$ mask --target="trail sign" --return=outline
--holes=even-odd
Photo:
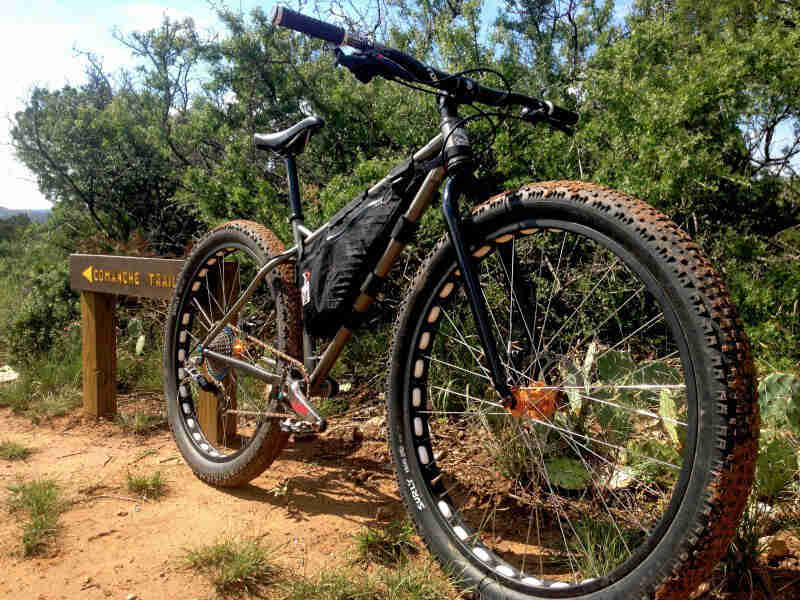
[[[184,260],[100,255],[72,254],[70,258],[70,280],[72,288],[81,292],[82,336],[83,403],[85,412],[96,417],[113,415],[116,411],[116,295],[124,295],[168,300],[172,295]]]
[[[72,254],[70,258],[70,281],[73,290],[164,299],[169,299],[173,292],[183,261],[166,259],[100,255]]]

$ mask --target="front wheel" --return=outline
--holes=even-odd
[[[272,462],[286,444],[289,433],[282,432],[275,412],[279,407],[277,385],[268,384],[244,370],[231,368],[228,364],[208,358],[201,353],[201,344],[209,332],[237,301],[254,279],[258,269],[272,257],[284,251],[283,244],[272,232],[259,224],[246,221],[233,221],[217,228],[198,243],[184,264],[169,311],[164,340],[164,375],[169,424],[180,451],[196,476],[213,485],[227,487],[242,485],[262,473]],[[274,374],[285,374],[302,354],[302,335],[299,298],[292,267],[284,264],[271,272],[255,287],[253,293],[217,336],[207,344],[206,348]]]
[[[709,575],[733,536],[752,483],[759,422],[750,352],[724,286],[688,235],[645,203],[592,184],[550,181],[499,196],[478,209],[465,225],[498,349],[518,404],[513,412],[505,408],[493,388],[451,244],[444,238],[421,268],[397,325],[389,381],[389,436],[400,488],[422,538],[463,587],[472,588],[485,598],[574,598],[593,599],[685,598]]]

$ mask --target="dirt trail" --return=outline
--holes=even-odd
[[[0,439],[16,441],[35,450],[25,462],[0,462],[0,501],[5,504],[6,487],[20,479],[47,477],[57,480],[74,503],[60,518],[62,526],[52,552],[42,558],[24,559],[19,554],[20,530],[17,516],[0,507],[0,598],[41,599],[122,598],[135,593],[138,600],[208,598],[214,594],[207,581],[180,566],[185,550],[229,536],[242,537],[262,536],[267,546],[278,548],[281,564],[301,573],[346,562],[353,547],[353,534],[365,525],[402,516],[405,512],[398,498],[385,441],[320,440],[290,443],[280,459],[264,474],[244,488],[226,491],[213,488],[196,479],[182,460],[167,431],[161,431],[145,438],[121,432],[117,425],[73,419],[37,426],[0,408]],[[125,486],[126,472],[150,474],[158,470],[167,478],[168,494],[159,502],[133,499]]]

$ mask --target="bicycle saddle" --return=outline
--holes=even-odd
[[[266,150],[271,150],[279,154],[284,154],[298,155],[302,153],[308,140],[315,133],[324,126],[325,122],[321,117],[315,116],[311,116],[282,131],[270,134],[254,134],[254,144],[257,149]]]

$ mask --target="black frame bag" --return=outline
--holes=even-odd
[[[298,271],[303,309],[303,318],[307,332],[313,336],[331,337],[342,323],[342,313],[350,310],[359,292],[359,286],[375,266],[389,242],[394,225],[407,209],[422,180],[423,173],[417,170],[412,159],[408,159],[389,172],[386,184],[370,192],[366,191],[349,203],[331,218],[329,227],[305,247]]]

